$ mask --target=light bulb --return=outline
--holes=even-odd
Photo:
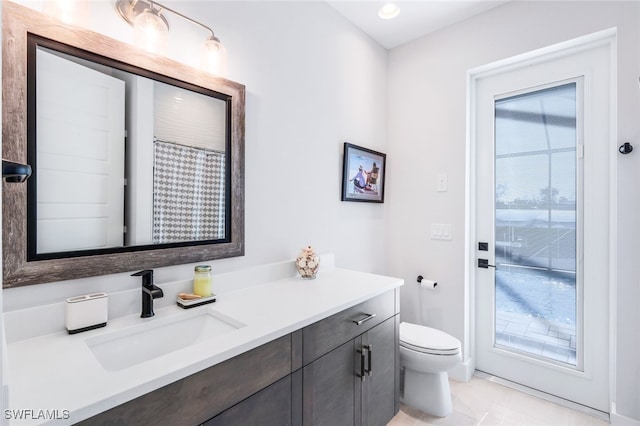
[[[225,48],[215,36],[212,36],[205,41],[201,53],[201,68],[206,71],[215,75],[222,76],[226,76],[227,66],[227,53]]]
[[[75,25],[84,25],[87,17],[87,2],[83,0],[46,0],[43,4],[43,12],[58,19],[66,24]]]
[[[381,8],[378,13],[378,16],[383,19],[391,19],[397,16],[399,16],[398,15],[400,11],[399,7],[392,3],[388,3]]]
[[[163,53],[166,48],[168,36],[168,27],[166,23],[159,14],[159,12],[147,9],[134,18],[134,22],[135,40],[135,44],[147,51],[158,54]]]

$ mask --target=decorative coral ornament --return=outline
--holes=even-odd
[[[311,246],[302,249],[300,254],[296,260],[296,267],[301,277],[305,279],[314,279],[319,268],[320,262],[319,258],[315,253]]]

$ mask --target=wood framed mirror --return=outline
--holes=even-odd
[[[3,159],[32,165],[34,173],[27,183],[3,183],[3,288],[42,283],[211,260],[244,255],[244,124],[245,86],[143,51],[100,34],[66,24],[12,2],[3,2],[2,76],[3,94],[2,131]],[[92,124],[95,118],[87,114],[98,104],[96,116],[105,116],[113,131]],[[116,104],[105,114],[101,109],[103,104]],[[207,207],[195,206],[207,198]],[[178,105],[187,111],[179,115]],[[173,180],[168,190],[166,180]],[[139,106],[147,102],[148,110]]]

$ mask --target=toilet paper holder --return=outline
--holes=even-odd
[[[423,276],[418,274],[417,281],[422,287],[426,287],[431,289],[435,289],[438,284],[437,282],[429,280],[425,280]],[[424,279],[424,284],[423,282]]]

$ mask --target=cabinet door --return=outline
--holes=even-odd
[[[354,364],[355,342],[351,340],[305,366],[303,370],[303,425],[308,426],[347,426],[355,424],[355,373]]]
[[[396,323],[395,318],[391,318],[373,328],[362,336],[362,343],[368,354],[368,361],[366,365],[367,374],[363,382],[362,401],[362,424],[370,426],[384,426],[395,416],[396,379],[398,372],[398,367],[396,361]]]
[[[291,418],[292,410],[292,397],[291,393],[292,385],[292,379],[290,375],[266,388],[210,420],[205,423],[204,426],[235,426],[239,425],[248,426],[287,426],[292,424]]]

